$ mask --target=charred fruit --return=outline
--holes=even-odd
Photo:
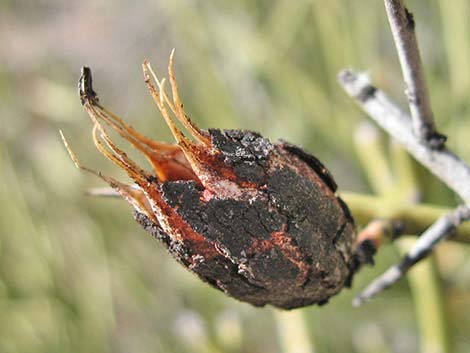
[[[176,144],[157,142],[142,135],[101,105],[91,83],[91,70],[83,68],[79,86],[82,103],[94,123],[93,136],[95,145],[105,156],[127,172],[134,184],[128,185],[79,165],[73,153],[69,150],[77,165],[98,175],[133,206],[135,219],[148,232],[163,243],[177,260],[207,283],[233,297],[257,306],[270,304],[280,308],[289,309],[315,304],[324,304],[344,287],[350,284],[356,265],[353,252],[355,235],[354,222],[345,203],[335,195],[336,185],[328,170],[312,155],[298,147],[283,141],[273,143],[253,131],[210,129],[206,131],[197,127],[184,112],[174,74],[172,52],[168,69],[172,98],[165,92],[165,80],[159,80],[147,62],[143,64],[145,81],[162,115],[176,140]],[[141,152],[148,159],[151,169],[145,170],[132,161],[113,141],[105,130],[108,126]],[[178,121],[191,134],[189,138],[177,125]]]

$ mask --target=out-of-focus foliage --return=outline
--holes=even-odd
[[[299,316],[279,316],[271,308],[257,309],[231,299],[205,285],[175,263],[163,248],[133,222],[129,206],[118,200],[93,199],[84,195],[85,189],[102,185],[98,179],[75,170],[60,142],[58,130],[63,129],[83,163],[114,176],[124,177],[91,146],[90,123],[76,95],[76,83],[81,65],[90,65],[94,71],[95,86],[104,104],[151,137],[167,141],[171,138],[143,83],[140,64],[146,56],[164,76],[170,49],[176,48],[177,75],[187,111],[201,127],[241,128],[256,130],[274,139],[281,138],[306,146],[327,164],[343,189],[367,191],[352,144],[355,127],[363,116],[334,81],[339,70],[345,66],[369,70],[375,82],[403,104],[401,75],[381,1],[317,0],[273,0],[211,1],[207,0],[111,1],[1,1],[0,8],[0,352],[286,352],[286,336],[278,333],[291,320],[290,329],[299,330]],[[399,256],[391,247],[382,250],[374,270],[364,270],[355,281],[353,291],[346,290],[322,308],[314,307],[301,310],[305,323],[304,328],[317,352],[417,352],[419,339],[412,298],[405,281],[359,310],[350,308],[351,295]],[[465,159],[470,160],[470,47],[469,2],[465,0],[408,1],[414,13],[437,122],[441,130],[450,137],[449,145]],[[469,352],[470,264],[466,247],[450,244],[441,248],[438,264],[443,281],[450,328],[449,333],[454,352]],[[456,200],[440,183],[428,177],[423,194],[428,201],[452,205]]]

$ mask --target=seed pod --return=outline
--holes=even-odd
[[[89,169],[81,167],[98,175],[134,207],[134,219],[148,232],[163,243],[177,260],[207,283],[233,297],[257,306],[268,304],[281,308],[290,309],[317,303],[322,304],[350,283],[356,265],[353,253],[355,231],[354,222],[346,205],[335,195],[336,185],[328,170],[313,156],[300,148],[283,141],[273,143],[256,132],[239,130],[199,129],[186,115],[179,97],[173,70],[173,52],[170,58],[169,73],[172,95],[172,101],[164,90],[165,80],[158,80],[147,61],[143,65],[145,80],[154,99],[177,143],[169,144],[155,141],[143,136],[101,105],[91,85],[91,71],[84,67],[80,83],[80,98],[94,124],[93,137],[96,147],[109,159],[126,171],[135,184],[127,185]],[[149,172],[141,168],[116,146],[107,133],[103,123],[110,127],[145,155],[153,169]],[[175,118],[191,133],[191,140],[175,124]],[[69,150],[74,161],[78,163],[73,153]],[[152,76],[157,88],[151,81]]]

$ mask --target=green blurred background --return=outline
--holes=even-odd
[[[283,314],[270,308],[257,309],[229,298],[203,284],[174,261],[163,248],[132,220],[130,207],[122,201],[95,199],[83,195],[86,189],[103,185],[99,180],[75,169],[60,141],[58,130],[63,129],[83,164],[125,180],[124,175],[93,148],[90,123],[77,98],[76,87],[81,65],[91,66],[102,103],[149,136],[166,142],[172,139],[144,85],[140,65],[148,57],[160,74],[164,76],[170,48],[176,48],[176,70],[186,110],[201,127],[239,128],[259,131],[272,139],[282,138],[308,148],[330,168],[342,190],[372,192],[359,162],[357,128],[365,117],[336,84],[336,74],[344,66],[368,70],[375,82],[403,105],[403,84],[382,1],[314,0],[249,0],[233,1],[199,0],[117,1],[1,0],[0,11],[0,352],[307,352],[470,352],[470,272],[469,249],[464,245],[444,244],[428,268],[434,292],[441,293],[437,318],[422,316],[427,288],[419,292],[405,280],[359,310],[349,306],[354,293],[400,257],[393,245],[380,250],[376,267],[365,269],[357,276],[352,290],[345,290],[324,307],[311,307]],[[470,160],[470,8],[468,0],[416,0],[407,2],[414,13],[438,127],[449,136],[449,144],[463,159]],[[414,166],[422,178],[420,193],[426,201],[452,206],[458,202],[452,194],[423,170]],[[432,349],[432,329],[426,329],[426,322],[437,327],[443,349]]]

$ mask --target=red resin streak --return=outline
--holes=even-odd
[[[287,233],[283,230],[277,232],[273,232],[270,240],[255,240],[251,249],[250,248],[250,252],[261,252],[266,253],[273,248],[277,247],[287,259],[293,263],[298,267],[302,274],[301,279],[299,282],[303,283],[307,280],[308,272],[308,265],[304,261],[304,259],[300,250],[296,245],[292,245],[292,240]]]
[[[183,243],[185,244],[187,248],[191,249],[193,254],[201,255],[206,259],[211,259],[220,255],[214,244],[210,242],[202,235],[193,230],[189,224],[177,213],[175,209],[169,206],[161,197],[160,191],[156,187],[155,185],[149,183],[144,189],[148,192],[149,196],[152,200],[160,209],[162,213],[166,216],[169,225],[171,229],[177,229],[181,235]]]

